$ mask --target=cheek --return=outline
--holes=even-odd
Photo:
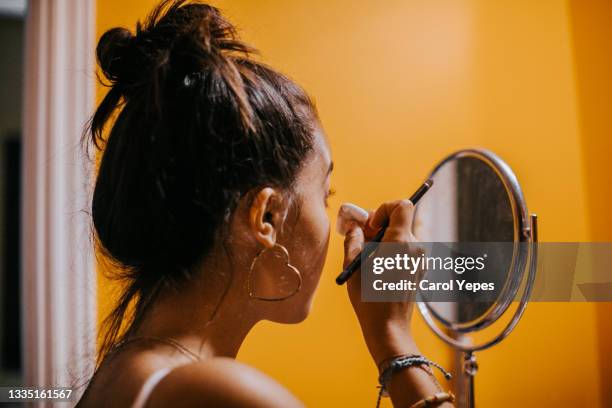
[[[292,241],[293,250],[296,256],[295,263],[303,274],[303,278],[316,284],[321,273],[325,260],[329,243],[330,229],[330,221],[324,206],[317,206],[305,204],[302,208],[298,222],[289,240]]]

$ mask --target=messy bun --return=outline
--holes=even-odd
[[[96,54],[100,67],[105,77],[109,79],[112,83],[120,83],[122,78],[125,80],[127,72],[126,71],[130,69],[130,65],[128,59],[130,55],[130,46],[132,43],[133,35],[128,29],[117,27],[109,30],[103,34],[98,43]]]
[[[302,89],[284,76],[251,58],[252,49],[237,38],[235,29],[216,8],[204,4],[182,0],[165,0],[132,33],[124,28],[113,28],[103,34],[97,46],[97,56],[103,82],[110,89],[92,117],[90,139],[102,152],[92,203],[92,220],[100,249],[119,266],[116,276],[125,280],[123,296],[107,321],[106,335],[100,356],[104,356],[119,338],[119,331],[129,305],[133,303],[135,307],[126,335],[137,326],[147,303],[151,302],[163,285],[190,278],[196,265],[209,251],[240,198],[250,190],[267,185],[290,190],[298,170],[312,148],[314,131],[317,121],[313,105]]]

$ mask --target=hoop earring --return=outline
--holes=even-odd
[[[302,282],[302,277],[298,269],[290,263],[288,250],[282,245],[276,243],[272,248],[265,248],[258,253],[254,258],[249,269],[247,283],[248,294],[252,298],[265,301],[280,301],[288,299],[298,293],[301,288]],[[257,263],[266,252],[267,251],[272,251],[277,250],[283,260],[282,261],[285,267],[293,273],[297,278],[297,287],[287,295],[276,298],[256,295],[253,291],[252,278],[254,269]]]

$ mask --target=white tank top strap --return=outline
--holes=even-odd
[[[132,403],[132,408],[144,408],[150,396],[154,389],[164,377],[165,378],[169,373],[173,369],[169,367],[165,367],[154,372],[145,382],[141,388],[133,404]]]

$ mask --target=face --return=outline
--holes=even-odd
[[[289,212],[285,226],[279,237],[279,242],[287,247],[290,257],[290,262],[299,270],[302,277],[302,285],[299,292],[291,298],[287,299],[287,315],[283,317],[286,322],[299,322],[306,318],[310,310],[313,296],[320,279],[328,249],[330,232],[330,221],[327,213],[328,199],[331,193],[330,180],[333,164],[328,144],[322,132],[317,132],[313,151],[301,170],[296,180],[294,202]]]
[[[259,299],[254,303],[260,310],[264,319],[285,323],[296,323],[305,319],[310,311],[313,295],[318,285],[327,253],[330,231],[330,222],[327,212],[327,203],[330,193],[330,179],[332,168],[330,150],[322,131],[317,131],[313,149],[305,160],[298,174],[291,193],[283,193],[271,188],[264,189],[258,193],[251,206],[251,232],[257,237],[258,243],[271,250],[263,252],[248,278],[252,291],[257,293],[257,297],[274,298],[287,298],[279,301],[268,301]],[[276,243],[287,249],[286,255],[277,249]],[[295,292],[300,281],[299,290]]]

